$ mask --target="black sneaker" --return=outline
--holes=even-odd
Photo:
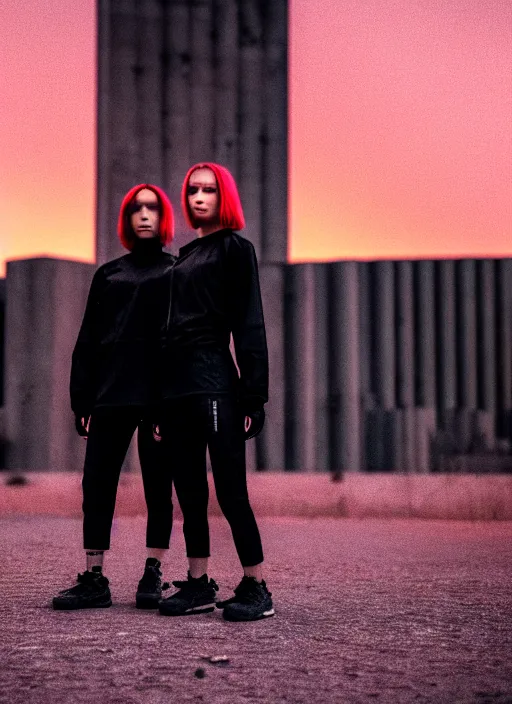
[[[78,574],[77,579],[77,584],[70,588],[59,592],[58,596],[53,598],[53,608],[59,610],[72,610],[90,608],[104,608],[112,606],[111,596],[109,588],[109,580],[104,576],[100,570],[93,567],[93,571],[86,571],[82,574]]]
[[[162,575],[160,568],[161,564],[156,558],[147,558],[146,561],[144,574],[139,582],[136,594],[136,607],[140,609],[154,609],[158,608],[158,603],[161,598],[163,590],[168,589],[170,585],[166,582],[162,583],[161,577]]]
[[[257,620],[272,616],[275,614],[271,597],[271,593],[268,590],[264,581],[260,583],[253,577],[244,576],[241,582],[234,590],[235,596],[229,599],[216,604],[217,608],[223,609],[223,615],[226,620],[231,621],[250,621]]]
[[[206,573],[198,578],[192,578],[189,571],[187,581],[173,581],[172,584],[180,589],[176,593],[159,602],[159,610],[161,615],[174,616],[189,615],[212,612],[215,606],[215,599],[218,586],[213,579],[208,580]]]

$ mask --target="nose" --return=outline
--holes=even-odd
[[[142,206],[140,213],[141,213],[141,219],[143,220],[147,220],[149,215],[149,212],[146,206]]]

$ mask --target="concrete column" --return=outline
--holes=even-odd
[[[6,423],[4,403],[5,365],[5,297],[6,283],[5,278],[0,278],[0,469],[4,469],[6,460]]]
[[[498,436],[512,440],[512,424],[511,420],[512,412],[512,321],[511,317],[512,305],[512,259],[496,261],[497,313],[497,371],[496,378],[498,417]]]
[[[457,281],[457,303],[459,316],[458,343],[459,396],[459,404],[462,408],[477,409],[477,363],[476,292],[475,260],[463,260],[456,263]]]
[[[279,265],[261,264],[260,269],[260,279],[269,355],[270,372],[269,401],[266,407],[266,421],[264,430],[257,438],[258,468],[277,470],[285,468],[285,382],[284,329],[285,310],[284,305],[285,301],[284,290],[284,266]]]
[[[370,311],[372,334],[371,363],[372,385],[375,396],[375,408],[366,411],[364,419],[364,440],[367,465],[370,470],[387,471],[397,469],[398,451],[401,444],[401,427],[396,405],[396,332],[394,263],[390,261],[380,261],[370,264]]]
[[[414,423],[415,389],[414,320],[414,306],[413,267],[411,261],[402,261],[395,264],[396,287],[397,341],[397,395],[398,405],[402,411],[399,415],[399,424],[401,428],[401,443],[399,455],[395,469],[405,472],[412,472],[415,462],[416,449]]]
[[[381,261],[375,263],[374,295],[375,317],[375,347],[374,362],[376,395],[378,407],[388,410],[396,408],[396,368],[395,345],[395,302],[393,261]]]
[[[438,404],[441,415],[441,422],[445,425],[450,422],[457,404],[457,373],[456,350],[457,328],[456,311],[455,264],[454,260],[437,261],[438,281],[437,317],[438,323],[438,347],[439,351],[438,362],[439,377],[438,390]]]
[[[397,391],[398,405],[403,408],[414,407],[414,343],[413,274],[412,262],[408,261],[396,262],[396,284],[397,318],[396,322],[397,338]]]
[[[285,262],[287,255],[287,230],[288,166],[287,143],[288,126],[287,122],[288,100],[287,74],[288,23],[287,0],[274,0],[264,4],[264,49],[263,82],[264,90],[262,102],[264,111],[263,128],[263,204],[261,240],[262,260],[269,262]]]
[[[359,265],[359,274],[358,278],[359,284],[359,326],[360,334],[359,338],[360,342],[359,348],[360,366],[360,383],[362,402],[362,406],[366,409],[373,408],[375,404],[372,388],[371,369],[372,330],[370,264],[362,261]]]
[[[6,392],[5,405],[7,425],[7,468],[15,470],[82,470],[85,443],[75,432],[69,397],[69,381],[72,352],[80,326],[94,266],[76,262],[42,258],[9,262],[7,268],[6,345]]]
[[[110,172],[111,166],[111,142],[112,136],[110,131],[111,93],[111,23],[111,0],[97,0],[97,89],[98,93],[97,104],[97,124],[96,128],[97,140],[96,165],[97,171],[97,179],[102,187],[96,189],[96,258],[101,262],[107,261],[110,255],[109,239],[114,233],[112,219],[112,201]]]
[[[423,472],[429,472],[431,465],[431,441],[437,424],[436,401],[436,325],[434,261],[419,261],[414,264],[415,286],[415,300],[417,312],[416,321],[416,403],[418,407],[416,413],[416,452],[417,458],[416,471]]]
[[[102,47],[99,48],[99,65],[106,61],[110,68],[109,96],[108,100],[109,120],[106,138],[102,137],[98,140],[104,143],[107,138],[110,143],[110,162],[107,173],[98,173],[98,189],[101,190],[105,181],[109,181],[108,189],[110,200],[108,216],[104,226],[107,229],[97,232],[97,259],[100,264],[126,253],[116,235],[117,218],[122,199],[129,188],[139,182],[139,137],[137,133],[137,117],[138,113],[137,98],[137,74],[138,70],[137,53],[139,26],[139,19],[136,0],[110,0],[110,26],[109,45],[106,50],[106,57],[102,57]],[[102,101],[101,93],[97,100]]]
[[[371,269],[373,265],[367,262],[360,262],[359,267],[359,326],[360,389],[361,399],[360,404],[363,427],[361,434],[361,463],[362,469],[370,469],[370,455],[372,451],[370,440],[368,433],[369,414],[375,409],[376,402],[373,384],[372,353],[373,338],[372,333],[372,288]]]
[[[261,260],[262,250],[261,241],[262,221],[261,212],[262,190],[262,167],[263,99],[263,84],[262,80],[263,50],[261,4],[258,0],[246,0],[239,5],[239,138],[238,168],[240,193],[246,221],[245,235],[254,245],[258,259]]]
[[[476,291],[475,260],[461,260],[456,262],[457,317],[458,321],[457,338],[457,356],[458,406],[455,418],[455,435],[456,445],[460,452],[468,452],[473,444],[475,432],[475,420],[477,405],[477,343],[476,308]]]
[[[138,175],[133,184],[141,182],[148,182],[164,187],[162,137],[163,139],[163,93],[162,89],[165,27],[164,28],[162,4],[159,0],[139,0],[139,21],[137,39],[137,62],[135,70],[137,93],[136,97],[137,107],[137,137],[139,142]]]
[[[0,278],[0,409],[4,404],[4,390],[5,368],[5,326],[6,284],[5,278]]]
[[[238,12],[236,0],[215,0],[215,11],[214,16],[216,41],[215,42],[216,82],[214,99],[215,113],[215,130],[214,141],[215,161],[226,166],[237,180],[238,176],[238,89],[239,77],[238,54]]]
[[[286,302],[286,390],[286,426],[287,444],[286,451],[287,467],[306,471],[325,470],[329,469],[329,447],[328,424],[329,419],[328,338],[328,306],[327,273],[325,265],[298,264],[288,266],[286,270],[287,285]]]
[[[436,409],[436,371],[435,302],[434,293],[435,289],[434,272],[434,261],[419,261],[415,263],[417,319],[416,325],[417,361],[417,405],[422,407]]]
[[[478,309],[477,324],[477,340],[478,344],[477,359],[478,408],[483,410],[476,416],[477,430],[485,447],[489,449],[494,446],[496,433],[496,388],[495,384],[496,374],[496,297],[494,269],[494,260],[482,260],[476,262],[477,270]]]
[[[214,154],[214,49],[213,22],[213,0],[195,0],[190,5],[190,44],[191,52],[190,111],[191,136],[190,143],[190,152],[191,164],[202,161],[212,161]]]
[[[331,354],[332,376],[331,381],[333,398],[335,402],[331,419],[331,468],[335,471],[359,471],[361,467],[361,444],[359,354],[359,301],[358,264],[354,262],[340,262],[332,265],[331,307]]]
[[[188,0],[173,0],[165,9],[165,50],[167,69],[164,76],[164,109],[163,132],[165,185],[174,207],[176,235],[173,250],[177,252],[180,246],[191,240],[195,235],[185,224],[181,211],[180,199],[182,183],[188,169],[192,164],[190,149],[191,141],[190,123],[191,105],[190,79],[191,63],[190,26],[190,12]]]

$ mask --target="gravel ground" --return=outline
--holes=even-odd
[[[223,621],[220,611],[200,616],[173,619],[134,609],[134,593],[144,562],[144,520],[140,517],[115,519],[112,548],[105,565],[115,603],[111,609],[56,613],[50,606],[51,597],[60,589],[71,585],[84,564],[80,548],[81,524],[76,518],[14,517],[0,520],[0,539],[4,550],[0,575],[0,702],[23,703],[167,704],[172,703],[244,704],[250,702],[303,704],[337,702],[445,702],[512,703],[512,523],[439,521],[270,518],[260,520],[267,560],[267,582],[274,596],[276,616],[256,623],[234,624]],[[241,576],[229,531],[223,519],[212,519],[212,548],[211,575],[220,583],[219,597],[226,598]],[[166,579],[183,578],[186,570],[181,524],[177,522],[164,575]],[[229,662],[214,664],[208,658],[225,655]]]

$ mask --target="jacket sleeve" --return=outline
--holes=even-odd
[[[97,333],[99,302],[102,277],[100,269],[94,275],[89,292],[85,312],[72,356],[70,383],[71,408],[75,414],[81,417],[90,415],[95,400],[96,390],[96,365],[98,353],[98,337]]]
[[[229,268],[231,321],[231,326],[237,362],[240,371],[241,391],[241,398],[246,407],[259,407],[268,401],[268,353],[256,255],[252,244],[246,240],[232,240],[230,244]]]

